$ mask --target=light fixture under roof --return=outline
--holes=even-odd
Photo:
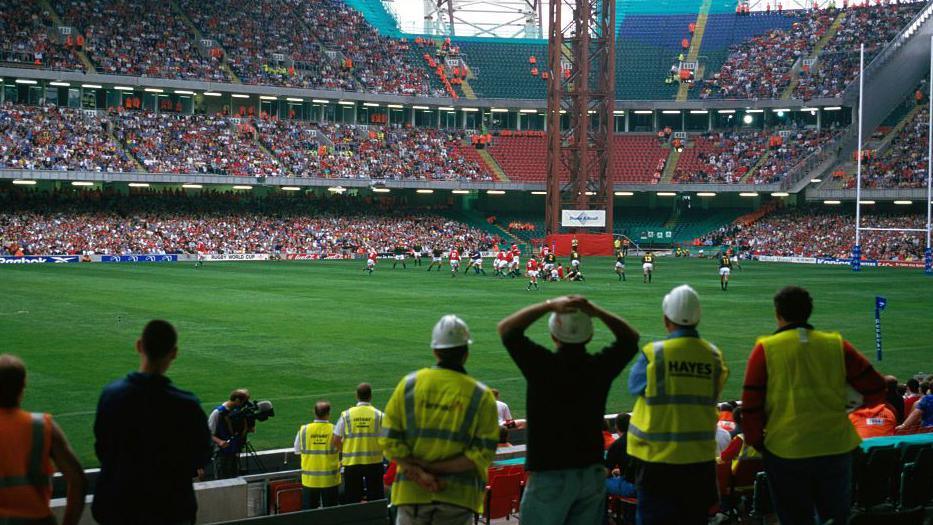
[[[129,187],[138,188],[148,188],[150,185],[147,183],[139,183],[133,182],[135,183],[129,183],[128,185]]]
[[[250,95],[234,93],[236,94],[231,94],[232,99],[233,98],[244,99],[248,99]]]
[[[416,193],[421,194],[430,194],[434,193],[434,190],[432,189],[418,189],[417,188]]]
[[[83,181],[74,181],[70,184],[73,186],[83,187],[88,186],[93,186],[93,182]]]
[[[487,192],[486,193],[490,195],[504,195],[506,192],[502,190],[487,190]]]
[[[633,196],[635,192],[627,191],[617,191],[613,193],[616,196]]]
[[[163,93],[164,91],[163,89],[159,88],[144,88],[145,93],[146,92],[153,93]]]
[[[469,190],[457,189],[453,190],[452,189],[452,194],[459,194],[457,195],[469,194],[470,192]]]
[[[660,197],[671,197],[676,196],[676,192],[657,192],[656,195]]]
[[[301,189],[300,187],[296,186],[283,186],[282,185],[281,190],[286,191],[300,191]]]
[[[841,204],[841,201],[837,200],[825,200],[824,199],[823,204],[828,205],[837,205]]]
[[[120,91],[134,91],[134,88],[129,86],[114,86],[113,90],[114,89]]]
[[[913,201],[909,200],[895,200],[893,203],[896,205],[909,205],[913,204]]]
[[[200,184],[184,184],[183,183],[182,188],[189,189],[200,189],[204,187]]]
[[[38,181],[31,179],[16,179],[11,182],[15,185],[36,185]]]
[[[321,104],[329,104],[330,101],[329,100],[321,99],[312,99],[313,104],[314,103]]]
[[[381,187],[375,187],[377,188],[372,188],[372,191],[378,193],[389,193],[391,190],[389,188]]]
[[[70,87],[70,83],[66,82],[56,81],[54,81],[49,83],[50,86],[61,87]]]
[[[291,97],[286,97],[286,100],[289,102],[303,102],[303,99],[299,98]]]
[[[27,79],[16,79],[15,82],[17,84],[29,85],[33,85],[37,84],[37,80]]]
[[[260,98],[260,100],[270,101],[274,101],[278,99],[277,98],[276,96],[268,95],[262,95],[258,98]]]
[[[174,94],[181,95],[194,95],[194,92],[189,90],[174,90]]]
[[[249,185],[235,185],[234,184],[233,189],[238,190],[249,190],[253,189],[253,186]]]
[[[696,195],[700,197],[715,197],[717,194],[714,192],[698,192]]]
[[[757,197],[759,194],[756,192],[741,192],[739,195],[742,197]]]
[[[207,91],[202,94],[205,96],[214,97],[218,97],[222,96],[222,93],[210,91]]]
[[[788,197],[790,193],[786,192],[772,192],[770,195],[773,197]]]
[[[547,195],[547,192],[545,191],[532,191],[531,194],[534,195]]]

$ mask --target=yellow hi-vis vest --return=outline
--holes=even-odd
[[[798,328],[759,338],[758,343],[763,346],[767,370],[765,438],[764,445],[768,451],[781,458],[796,459],[847,453],[856,448],[861,441],[846,413],[847,396],[845,363],[842,337],[838,334]]]
[[[421,369],[405,377],[397,386],[386,407],[384,422],[387,434],[382,440],[386,456],[390,459],[412,456],[430,462],[466,455],[475,465],[475,470],[438,477],[444,487],[438,492],[429,492],[407,477],[403,466],[399,466],[398,474],[392,488],[391,499],[393,505],[445,503],[470,509],[477,513],[482,513],[488,468],[494,458],[498,436],[498,425],[496,403],[489,389],[464,373],[441,368]]]
[[[715,436],[718,417],[715,405],[728,372],[723,362],[720,351],[707,341],[694,337],[678,337],[647,344],[642,351],[647,360],[647,383],[644,395],[638,397],[632,414],[627,441],[627,453],[646,462],[676,464],[684,464],[714,461],[716,450]]]
[[[734,473],[737,469],[739,464],[742,461],[757,459],[761,459],[761,454],[753,447],[747,443],[743,434],[736,435],[742,440],[742,447],[738,455],[733,460],[731,466]]]
[[[303,486],[311,488],[326,488],[339,485],[341,481],[338,451],[334,445],[333,433],[334,425],[328,422],[313,422],[301,427],[300,432],[301,466],[301,478]]]
[[[381,463],[383,458],[382,449],[379,440],[382,432],[382,414],[371,406],[364,405],[353,407],[343,412],[340,416],[343,422],[344,434],[342,444],[342,460],[344,466],[363,465]]]

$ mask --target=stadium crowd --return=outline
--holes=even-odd
[[[814,68],[802,69],[798,78],[799,82],[794,92],[794,97],[806,100],[817,98],[839,96],[851,82],[857,78],[859,67],[859,44],[865,42],[865,63],[866,67],[887,43],[893,39],[919,12],[924,6],[924,2],[888,2],[884,5],[877,5],[873,7],[853,7],[845,10],[845,15],[836,32],[820,51]]]
[[[82,70],[83,66],[75,52],[75,48],[67,46],[64,38],[60,41],[53,36],[53,26],[49,17],[39,2],[16,0],[0,0],[0,62],[15,64],[26,64],[54,70]]]
[[[196,36],[173,11],[171,4],[157,0],[130,0],[118,2],[110,0],[55,0],[52,4],[64,23],[76,29],[86,42],[83,49],[94,63],[98,72],[105,74],[157,77],[187,80],[202,80],[220,82],[227,80],[220,67],[220,55],[216,53],[212,57],[209,49],[198,50]]]
[[[134,171],[133,163],[126,155],[120,145],[109,136],[102,121],[80,110],[53,106],[36,107],[30,106],[15,106],[9,105],[0,106],[0,168],[11,169],[75,171],[80,170],[111,172]]]
[[[892,140],[887,149],[880,154],[863,161],[862,181],[863,187],[880,188],[921,188],[926,186],[927,168],[927,142],[929,119],[928,106],[917,112],[914,118],[904,126]],[[851,187],[855,187],[855,179],[850,179],[847,184]]]
[[[112,254],[249,253],[313,254],[325,257],[357,254],[366,248],[388,253],[399,247],[442,247],[445,251],[455,244],[474,249],[487,249],[500,241],[497,237],[443,216],[441,210],[425,212],[421,207],[417,212],[388,199],[380,200],[378,206],[369,200],[344,197],[338,199],[284,198],[253,199],[229,193],[205,193],[189,199],[183,192],[141,193],[127,196],[106,192],[54,193],[13,191],[0,194],[0,237],[3,241],[0,251],[3,255],[62,254]]]
[[[754,255],[797,256],[801,257],[850,258],[855,236],[855,216],[812,210],[785,210],[768,215],[746,227],[736,225],[713,234],[713,242],[738,246]],[[923,258],[924,240],[918,232],[868,231],[862,233],[862,252],[864,258],[886,261],[919,261]],[[918,214],[908,215],[895,215],[870,214],[862,216],[862,227],[905,228],[925,228],[926,218]]]
[[[848,7],[841,11],[834,8],[820,10],[816,9],[788,12],[786,16],[793,17],[794,23],[789,30],[775,29],[732,46],[720,70],[709,79],[698,81],[699,98],[781,98],[785,91],[797,80],[792,97],[807,100],[815,98],[839,96],[859,72],[859,43],[866,43],[866,65],[923,8],[924,2],[880,2],[873,6]],[[843,13],[839,26],[815,55],[816,61],[812,67],[801,64],[795,74],[794,67],[801,60],[813,57],[818,45],[831,29],[839,14]]]

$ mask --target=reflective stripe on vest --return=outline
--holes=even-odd
[[[314,422],[302,427],[300,431],[301,473],[302,484],[306,487],[313,488],[324,488],[340,484],[340,467],[338,451],[333,445],[333,429],[334,425],[330,423]],[[319,437],[315,440],[315,436]]]
[[[717,417],[715,403],[718,399],[721,380],[725,372],[720,352],[710,343],[694,337],[677,337],[646,345],[642,351],[649,364],[646,369],[647,382],[644,394],[637,399],[629,427],[628,454],[647,462],[682,464],[713,461],[715,454],[715,441]]]
[[[429,369],[409,374],[403,381],[402,397],[404,410],[403,429],[388,429],[388,438],[405,442],[414,454],[419,450],[444,450],[439,457],[449,457],[460,454],[468,448],[482,448],[492,452],[496,449],[496,439],[491,435],[484,437],[473,436],[478,424],[476,420],[486,395],[493,409],[493,398],[484,385],[470,381],[469,386],[458,373],[441,369]],[[417,504],[437,501],[468,508],[476,512],[482,512],[484,498],[485,474],[473,470],[456,474],[438,476],[446,487],[439,493],[429,493],[413,480],[407,477],[404,468],[400,468],[392,489],[392,500],[401,504]],[[437,396],[426,399],[418,396],[430,396],[429,386],[445,391]],[[418,390],[419,381],[424,381],[422,390]],[[450,428],[438,428],[448,424]],[[444,388],[449,381],[450,389]]]
[[[861,441],[846,413],[847,385],[843,340],[840,334],[799,328],[760,338],[758,342],[764,349],[767,371],[767,381],[765,401],[766,422],[765,449],[781,458],[798,459],[847,453],[856,448]]]
[[[49,454],[51,439],[51,420],[41,413],[26,413],[16,408],[3,415],[3,435],[16,440],[17,444],[7,443],[0,445],[15,450],[15,454],[6,457],[0,477],[0,513],[16,517],[10,518],[0,517],[0,523],[11,522],[37,522],[47,523],[50,515],[49,504],[52,493],[49,477],[52,471],[49,461]],[[31,436],[27,441],[26,434],[27,430]]]
[[[382,433],[382,415],[374,407],[367,405],[353,407],[343,412],[341,418],[344,428],[344,439],[342,447],[342,455],[344,466],[382,463],[383,457],[382,449],[379,443],[379,438]],[[358,424],[353,424],[355,418]]]
[[[49,483],[48,475],[42,469],[45,436],[45,418],[43,413],[31,413],[32,438],[27,471],[25,475],[17,476],[0,476],[0,489],[5,488],[28,486],[39,488],[47,487]]]

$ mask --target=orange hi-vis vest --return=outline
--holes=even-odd
[[[51,488],[49,477],[53,472],[50,461],[51,437],[51,417],[47,414],[26,412],[18,409],[0,409],[0,472],[0,518],[45,518],[51,515],[49,504],[51,497]]]

